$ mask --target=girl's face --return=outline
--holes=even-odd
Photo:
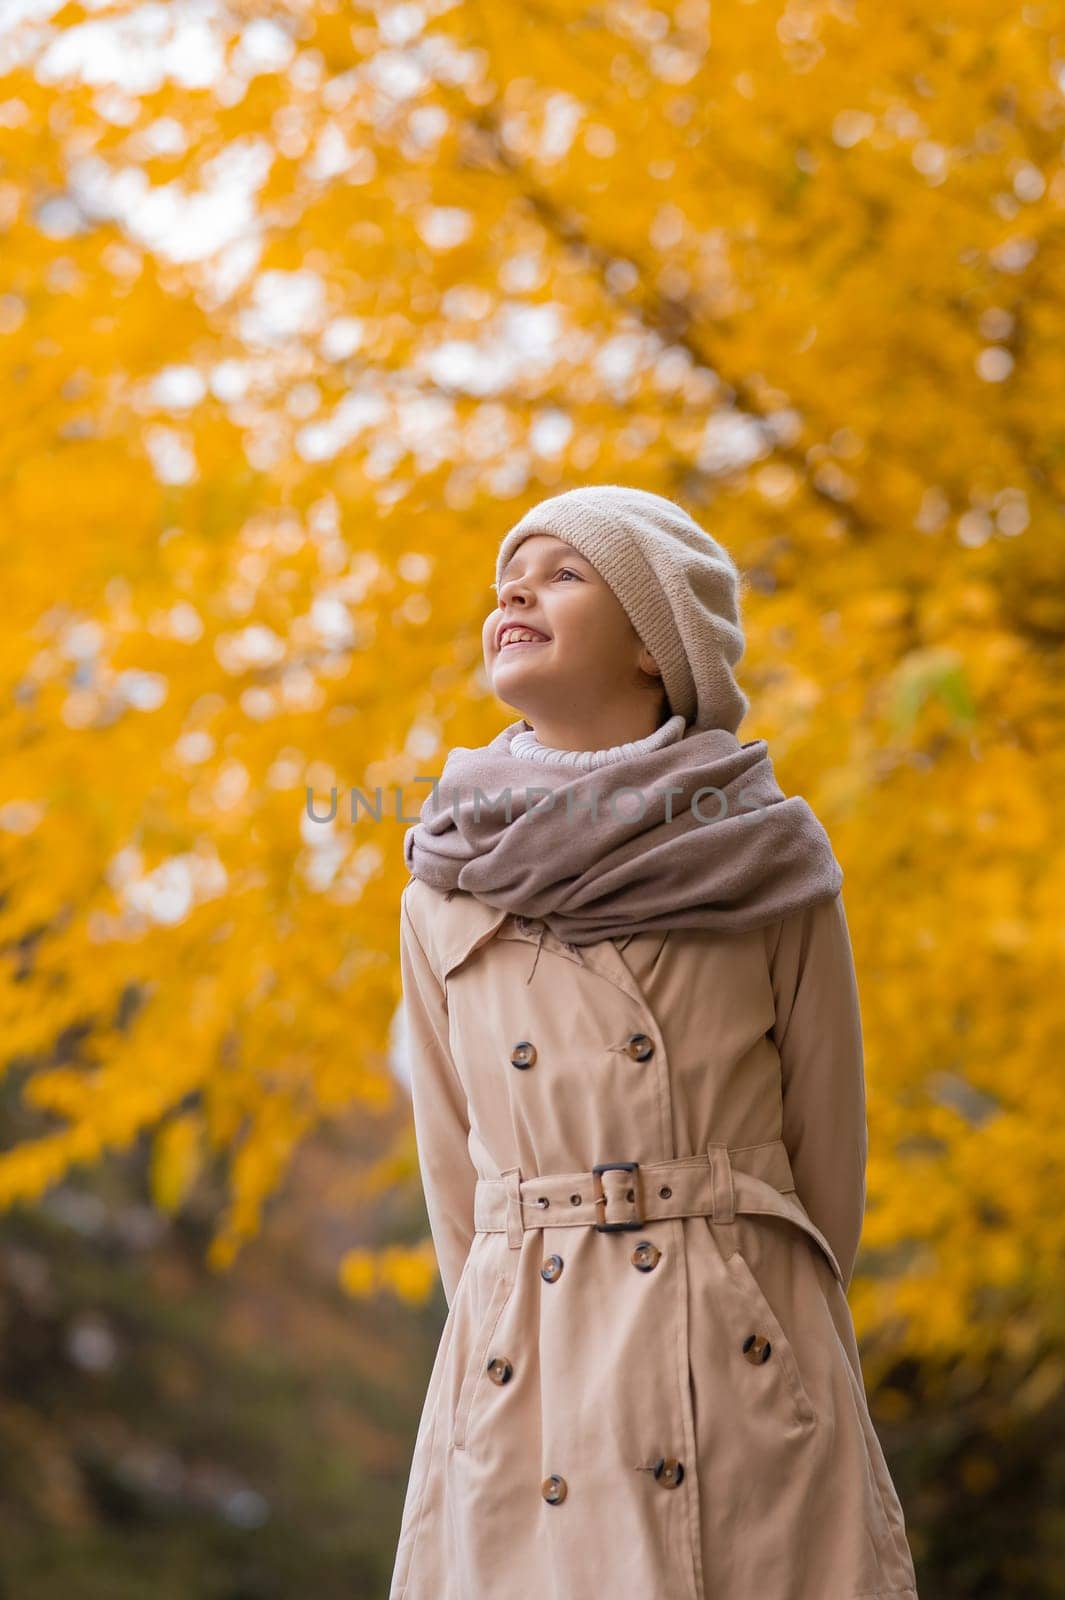
[[[556,725],[561,721],[590,725],[650,711],[652,727],[662,691],[656,665],[614,593],[589,561],[555,535],[540,534],[527,537],[513,554],[500,579],[497,605],[484,622],[482,638],[486,671],[496,696],[522,713],[531,722],[537,719]],[[507,629],[529,629],[537,636],[531,641],[508,642]]]

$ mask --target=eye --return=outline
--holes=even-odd
[[[580,575],[571,569],[559,569],[559,573],[555,575],[560,577],[563,573],[567,573],[573,577],[580,578]]]

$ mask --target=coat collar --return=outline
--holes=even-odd
[[[454,890],[440,895],[441,907],[437,922],[436,941],[440,979],[444,979],[493,936],[510,915],[504,910],[492,907],[467,892]]]
[[[490,906],[471,893],[459,890],[443,892],[433,890],[432,894],[439,901],[438,914],[433,919],[433,944],[441,983],[476,951],[495,937],[525,941],[535,948],[529,974],[530,979],[539,955],[544,948],[596,973],[624,992],[640,1005],[646,1006],[646,998],[613,942],[605,939],[583,947],[563,943],[541,920],[519,918],[504,910]]]

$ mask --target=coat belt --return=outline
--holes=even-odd
[[[520,1166],[504,1170],[499,1178],[479,1178],[474,1191],[474,1229],[479,1232],[506,1232],[510,1248],[519,1248],[526,1231],[537,1228],[591,1226],[602,1232],[638,1230],[660,1220],[702,1215],[715,1222],[732,1223],[737,1213],[779,1215],[799,1226],[819,1243],[840,1283],[843,1276],[831,1247],[797,1198],[790,1161],[783,1141],[778,1139],[742,1148],[711,1142],[699,1155],[649,1163],[632,1161],[600,1162],[589,1171],[522,1177]]]

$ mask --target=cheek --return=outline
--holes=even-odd
[[[567,658],[587,670],[600,669],[611,672],[628,657],[629,649],[627,636],[612,614],[593,605],[583,609],[581,614],[568,617],[559,635],[564,635]]]

